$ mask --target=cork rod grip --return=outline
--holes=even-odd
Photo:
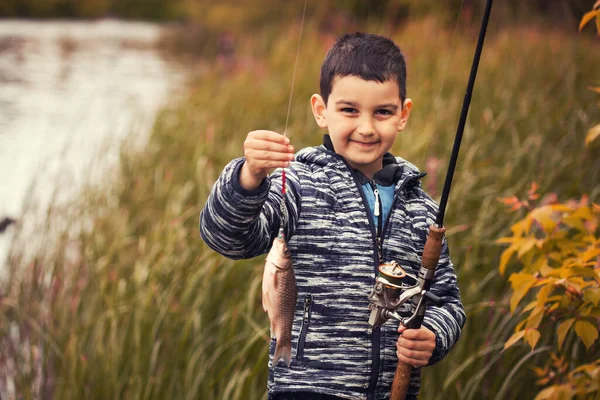
[[[422,266],[427,269],[436,271],[435,270],[437,267],[441,252],[443,242],[444,234],[446,230],[443,226],[439,228],[434,225],[431,225],[429,231],[428,237],[424,249],[422,259]]]
[[[396,370],[394,379],[392,385],[391,391],[390,400],[404,400],[406,396],[410,382],[410,377],[412,369],[412,365],[399,361]]]

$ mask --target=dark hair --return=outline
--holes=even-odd
[[[398,46],[390,39],[377,35],[357,32],[352,34],[346,34],[338,38],[336,42],[328,52],[321,67],[320,88],[322,98],[326,104],[332,89],[333,82],[336,77],[357,76],[365,80],[374,80],[382,83],[389,80],[395,80],[398,85],[402,105],[406,97],[406,64],[404,56]]]

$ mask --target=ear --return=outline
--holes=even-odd
[[[401,113],[400,120],[398,124],[398,131],[402,131],[404,129],[409,118],[412,107],[412,100],[408,98],[404,101],[403,107]]]
[[[322,128],[327,128],[327,123],[325,115],[326,109],[326,105],[321,95],[317,94],[313,94],[311,97],[311,108],[315,119],[318,126]]]

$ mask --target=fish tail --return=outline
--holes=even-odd
[[[277,340],[277,342],[273,360],[274,365],[278,363],[281,359],[285,362],[289,369],[291,362],[291,344],[281,344],[281,340]]]

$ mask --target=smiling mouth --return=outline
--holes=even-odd
[[[351,141],[363,147],[371,147],[377,144],[379,142],[367,142],[355,141]]]

